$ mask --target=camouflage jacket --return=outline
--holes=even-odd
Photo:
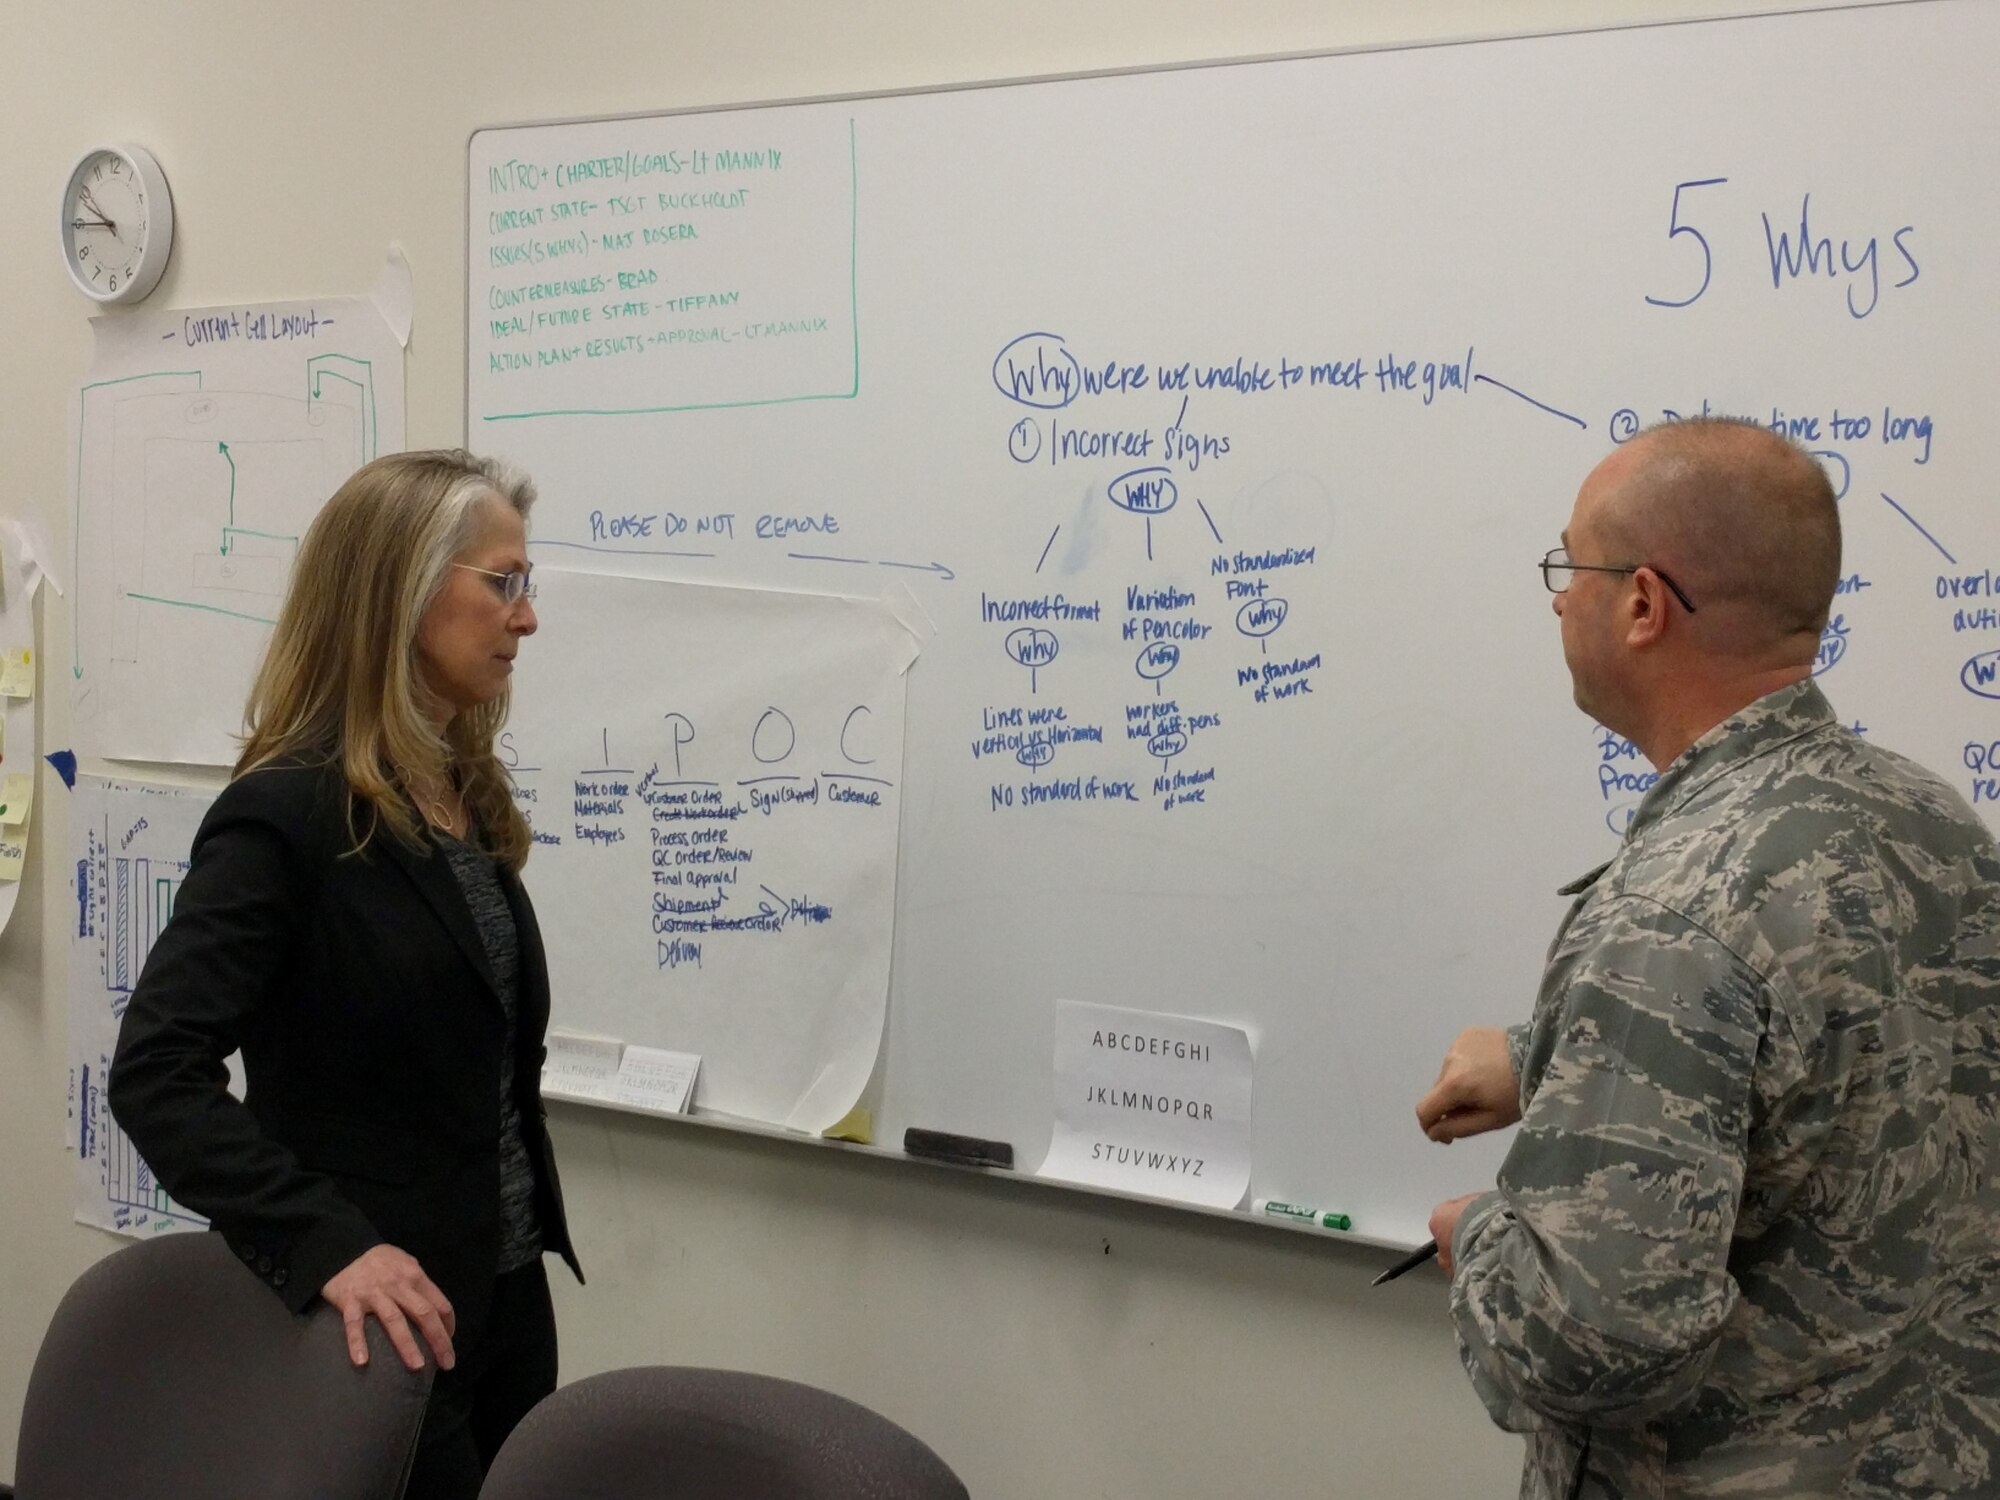
[[[1841,729],[1819,689],[1805,681],[1761,699],[1703,737],[1668,768],[1640,805],[1617,857],[1564,890],[1576,899],[1552,946],[1532,1023],[1510,1034],[1524,1115],[1493,1191],[1469,1204],[1457,1230],[1451,1305],[1464,1361],[1496,1423],[1529,1436],[1524,1497],[2000,1495],[2000,924],[2000,849],[1960,797],[1924,770]]]

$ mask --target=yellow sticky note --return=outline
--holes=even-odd
[[[35,677],[31,651],[28,647],[6,652],[4,666],[0,668],[0,695],[15,698],[33,698]]]
[[[22,875],[26,853],[26,840],[23,836],[17,839],[0,837],[0,881],[18,881]]]
[[[860,1144],[872,1144],[872,1119],[870,1110],[865,1105],[857,1104],[839,1121],[822,1132],[823,1136],[830,1139],[850,1141]]]
[[[5,775],[4,780],[0,780],[0,824],[25,830],[31,813],[33,793],[33,777],[31,773],[14,773]]]

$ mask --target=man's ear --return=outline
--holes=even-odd
[[[1651,568],[1641,566],[1632,576],[1625,603],[1626,635],[1628,645],[1642,649],[1659,644],[1665,635],[1673,602],[1665,584]]]

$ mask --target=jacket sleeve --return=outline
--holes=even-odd
[[[1653,902],[1626,895],[1614,900],[1589,948],[1572,964],[1555,1013],[1551,1053],[1493,1191],[1469,1204],[1455,1235],[1451,1308],[1465,1364],[1496,1423],[1516,1432],[1555,1422],[1609,1426],[1637,1425],[1669,1417],[1699,1392],[1739,1292],[1726,1267],[1745,1175],[1757,1049],[1770,1001],[1762,980],[1715,938]]]
[[[290,1150],[267,1136],[247,1106],[228,1094],[225,1060],[259,1022],[292,997],[280,992],[316,891],[315,860],[326,818],[316,776],[304,771],[255,771],[226,787],[203,822],[170,920],[156,941],[122,1021],[107,1089],[112,1113],[167,1191],[190,1210],[208,1216],[236,1252],[295,1312],[309,1305],[330,1277],[383,1238],[327,1176],[306,1170]]]

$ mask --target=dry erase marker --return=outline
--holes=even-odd
[[[1440,1247],[1434,1239],[1389,1267],[1372,1280],[1371,1286],[1378,1286],[1395,1279],[1423,1264],[1438,1255]]]
[[[1255,1212],[1266,1216],[1315,1227],[1344,1231],[1351,1230],[1352,1219],[1346,1214],[1324,1211],[1272,1199],[1257,1199],[1254,1203]]]

